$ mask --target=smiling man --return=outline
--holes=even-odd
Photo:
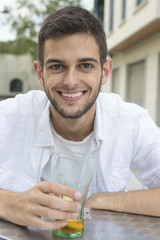
[[[57,195],[63,195],[78,200],[82,197],[81,193],[71,188],[51,182],[51,155],[54,151],[67,152],[80,152],[86,154],[92,154],[94,158],[94,171],[86,205],[88,207],[156,216],[160,216],[160,206],[159,202],[160,188],[160,133],[159,129],[149,116],[146,110],[134,104],[123,102],[119,96],[115,94],[100,93],[101,84],[106,83],[112,68],[112,61],[107,56],[107,45],[104,30],[99,20],[86,10],[78,7],[66,7],[51,14],[43,23],[39,33],[38,46],[38,61],[34,61],[34,69],[40,84],[45,91],[31,91],[23,95],[18,95],[12,99],[1,101],[0,108],[0,217],[5,218],[14,223],[25,226],[29,225],[44,229],[56,229],[67,224],[66,219],[76,218],[81,206],[75,201],[71,202],[57,197]],[[130,179],[131,170],[148,189],[139,191],[125,192],[126,187]],[[45,218],[56,219],[54,222],[46,221]]]
[[[94,37],[90,34],[86,33],[76,33],[72,34],[68,34],[64,36],[51,38],[47,39],[44,44],[44,61],[43,66],[38,60],[34,64],[34,68],[41,85],[44,89],[51,103],[51,117],[52,123],[58,134],[69,140],[74,139],[72,140],[81,141],[93,130],[95,111],[96,108],[95,103],[99,93],[101,85],[105,83],[111,70],[111,60],[107,60],[102,65],[99,53],[99,48]],[[73,128],[73,124],[74,122],[75,133],[72,134]],[[80,124],[80,123],[84,125],[83,130]],[[68,128],[65,128],[67,124]]]

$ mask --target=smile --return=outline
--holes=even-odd
[[[73,94],[69,93],[65,93],[61,92],[61,94],[62,96],[72,98],[79,97],[84,94],[82,93],[84,92],[78,92]]]

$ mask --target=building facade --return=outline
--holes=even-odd
[[[114,92],[120,95],[123,100],[136,103],[147,109],[155,122],[160,126],[160,0],[95,0],[95,13],[102,22],[106,33],[108,46],[109,54],[113,61],[113,69],[111,77],[106,84],[102,87],[102,91],[107,92]],[[132,173],[131,178],[126,190],[133,190],[145,188],[135,177]]]
[[[102,89],[102,91],[118,93],[125,101],[134,102],[149,110],[150,115],[160,127],[160,52],[160,0],[155,0],[100,0],[101,10],[103,5],[103,23],[107,38],[109,53],[113,61],[113,69],[111,78],[108,82]]]
[[[5,99],[9,97],[13,97],[19,93],[25,93],[30,90],[35,89],[40,89],[40,87],[36,78],[33,68],[33,60],[31,56],[29,54],[25,55],[18,55],[4,54],[0,54],[0,100]]]

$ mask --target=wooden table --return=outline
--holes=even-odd
[[[85,220],[85,232],[83,238],[76,238],[76,240],[136,240],[156,240],[160,239],[160,218],[130,214],[120,213],[108,211],[96,210],[91,210],[91,214],[92,220]],[[33,227],[21,227],[3,220],[0,220],[0,235],[3,235],[9,237],[14,240],[48,240],[63,239],[52,235],[52,231],[41,231]]]

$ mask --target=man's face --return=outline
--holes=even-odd
[[[84,114],[90,109],[94,106],[96,99],[100,90],[101,83],[105,83],[106,79],[103,75],[104,75],[102,67],[100,63],[99,49],[97,44],[94,38],[90,35],[82,33],[77,33],[75,34],[61,37],[53,38],[46,40],[44,46],[44,65],[41,76],[40,82],[43,86],[46,93],[52,105],[52,111],[57,111],[62,117],[75,119],[80,117]]]

